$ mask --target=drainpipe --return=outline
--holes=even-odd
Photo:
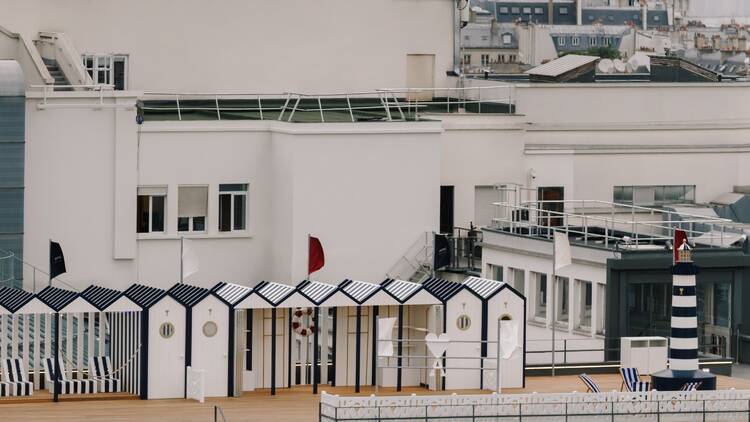
[[[553,25],[554,23],[554,13],[553,0],[548,0],[548,21],[549,25]]]
[[[460,62],[461,44],[460,32],[462,27],[468,23],[468,17],[464,18],[464,14],[462,13],[464,10],[469,11],[469,7],[468,0],[456,0],[453,10],[453,25],[454,33],[453,70],[446,73],[450,76],[455,76],[462,77],[462,71]],[[461,6],[463,2],[464,7],[462,10]]]
[[[641,2],[642,12],[642,23],[643,29],[645,32],[648,28],[647,17],[649,16],[647,15],[648,9],[646,0]]]
[[[580,26],[582,25],[582,4],[583,0],[576,0],[576,9],[577,25]]]

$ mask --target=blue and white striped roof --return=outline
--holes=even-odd
[[[154,287],[138,284],[134,284],[124,291],[124,294],[135,303],[144,309],[148,309],[168,294],[165,290]]]
[[[463,284],[439,278],[431,277],[422,283],[425,289],[442,302],[446,302],[461,291],[465,287]]]
[[[80,293],[74,291],[48,286],[36,295],[39,300],[48,306],[54,311],[60,313],[87,312],[98,312],[95,306],[81,297]]]
[[[310,301],[319,306],[338,291],[338,286],[326,283],[314,281],[304,280],[295,288],[299,293]]]
[[[286,299],[296,291],[295,286],[285,284],[263,281],[254,287],[250,295],[237,304],[237,308],[258,308],[277,307]]]
[[[2,286],[0,289],[0,307],[6,311],[1,313],[6,314],[16,312],[29,302],[35,298],[35,294],[19,289]]]
[[[341,283],[339,287],[341,291],[353,300],[360,305],[367,301],[371,297],[375,295],[381,288],[380,285],[368,282],[346,279]]]
[[[178,283],[169,289],[167,292],[173,298],[186,307],[190,308],[202,300],[210,294],[210,290],[202,287],[182,283]]]
[[[136,304],[125,296],[123,292],[116,290],[95,285],[91,285],[79,294],[80,296],[97,308],[100,312],[117,312],[140,311],[141,307]]]
[[[491,297],[505,286],[506,286],[506,283],[494,280],[472,276],[467,278],[463,283],[463,285],[475,294],[483,299],[487,299]]]
[[[388,278],[381,284],[384,291],[385,291],[401,303],[407,302],[406,301],[423,288],[421,284],[395,279]]]
[[[249,287],[231,283],[220,282],[212,288],[212,292],[229,304],[233,306],[238,303],[252,292],[252,288]]]

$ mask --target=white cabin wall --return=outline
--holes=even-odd
[[[204,371],[205,389],[205,397],[226,397],[228,393],[228,353],[229,337],[232,333],[229,323],[228,307],[213,295],[209,295],[192,308],[192,368]],[[203,325],[210,321],[214,322],[218,329],[216,335],[208,338],[203,332]]]
[[[447,349],[446,370],[446,380],[445,385],[447,390],[458,389],[466,389],[479,388],[480,382],[480,369],[459,369],[463,368],[480,368],[481,349],[482,309],[481,300],[466,289],[464,289],[450,299],[446,307],[446,323],[447,333],[451,341]],[[457,318],[462,315],[467,315],[470,319],[471,323],[468,329],[463,331],[457,328]],[[465,357],[472,357],[472,359],[451,359],[450,356]],[[455,341],[470,341],[476,343],[455,343]]]
[[[183,398],[185,393],[184,387],[185,373],[186,309],[171,297],[166,296],[149,309],[148,376],[148,399],[165,398]],[[160,334],[160,326],[167,322],[172,323],[174,327],[174,334],[169,338],[163,338]]]
[[[520,349],[509,359],[501,359],[501,388],[522,388],[524,372],[524,332],[526,328],[524,322],[524,315],[525,311],[523,299],[508,289],[504,289],[488,301],[488,342],[497,342],[498,329],[497,324],[501,317],[507,315],[518,323],[517,341]],[[488,360],[496,360],[497,354],[497,344],[489,343],[487,356]],[[485,371],[485,389],[494,389],[495,385],[487,384],[490,379],[494,380],[494,375],[488,377],[489,371]],[[491,368],[496,368],[492,365],[487,365]]]

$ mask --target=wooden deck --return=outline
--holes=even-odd
[[[213,422],[213,405],[221,406],[229,422],[253,421],[292,422],[312,422],[318,420],[318,400],[309,386],[277,390],[277,396],[270,396],[268,389],[247,393],[240,398],[207,399],[205,404],[187,400],[123,400],[133,396],[108,397],[101,395],[86,401],[79,400],[89,396],[80,396],[73,400],[71,396],[57,404],[41,399],[46,392],[37,391],[34,398],[21,402],[17,399],[0,399],[0,414],[3,420],[12,421],[58,422],[103,421],[119,422],[132,421],[163,422],[176,420],[180,422]],[[508,389],[503,392],[509,393],[586,391],[577,376],[560,376],[556,377],[527,377],[527,389]],[[606,374],[592,376],[605,391],[620,389],[620,375]],[[750,380],[718,376],[718,388],[750,389]],[[433,392],[419,388],[405,388],[400,394],[391,388],[380,388],[380,395],[443,394],[447,392]],[[320,389],[334,394],[353,395],[352,387],[324,387]],[[360,395],[374,394],[374,390],[370,386],[362,389]],[[455,391],[460,394],[481,394],[485,391]]]

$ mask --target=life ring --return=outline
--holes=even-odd
[[[313,308],[296,308],[293,313],[292,324],[292,328],[295,333],[300,336],[305,337],[312,335],[314,333],[315,327],[312,323],[308,326],[303,326],[302,321],[303,316],[313,316]]]

